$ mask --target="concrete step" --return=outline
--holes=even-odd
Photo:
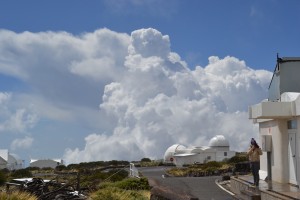
[[[244,200],[261,200],[261,195],[259,193],[258,194],[256,190],[250,189],[251,190],[247,189],[245,190],[241,190],[241,194],[247,198]]]
[[[247,190],[241,190],[241,193],[239,194],[237,194],[233,196],[235,198],[233,199],[242,200],[261,200],[261,198],[260,194],[258,194],[254,192]]]

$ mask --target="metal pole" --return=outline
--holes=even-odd
[[[272,176],[271,163],[271,152],[268,151],[267,154],[267,172],[268,176],[267,177],[270,182],[272,180]]]

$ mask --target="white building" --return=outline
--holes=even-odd
[[[15,170],[23,168],[23,164],[22,160],[16,159],[15,156],[11,155],[8,151],[7,149],[0,149],[0,169],[2,169],[6,168],[10,170]]]
[[[218,135],[213,138],[209,141],[209,146],[199,147],[193,147],[187,148],[184,146],[179,144],[175,144],[168,148],[165,153],[164,156],[164,162],[167,163],[172,163],[179,167],[186,165],[197,163],[205,163],[211,161],[223,161],[224,159],[228,159],[236,155],[234,151],[230,151],[229,143],[227,139],[223,136],[222,135]]]
[[[54,169],[55,168],[60,165],[63,165],[63,160],[59,159],[41,159],[39,160],[33,159],[30,160],[30,165],[29,165],[30,167],[47,168],[49,167]]]
[[[288,183],[296,185],[299,185],[300,175],[300,103],[300,58],[278,58],[277,63],[269,88],[269,98],[258,104],[254,105],[249,108],[249,118],[259,125],[259,135],[263,151],[264,151],[260,161],[261,165],[260,175],[262,179],[267,177],[268,179],[282,183]]]

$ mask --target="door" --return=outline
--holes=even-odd
[[[293,184],[298,185],[297,180],[297,166],[296,143],[296,132],[292,130],[289,130],[289,142],[288,149],[289,167],[289,182]]]

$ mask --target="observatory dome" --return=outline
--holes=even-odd
[[[173,161],[173,157],[176,152],[176,151],[186,149],[186,147],[182,145],[178,144],[173,144],[175,145],[170,146],[166,151],[164,155],[164,160],[167,161]]]
[[[222,135],[217,135],[211,139],[209,143],[209,146],[212,147],[229,147],[229,143],[227,139]]]

